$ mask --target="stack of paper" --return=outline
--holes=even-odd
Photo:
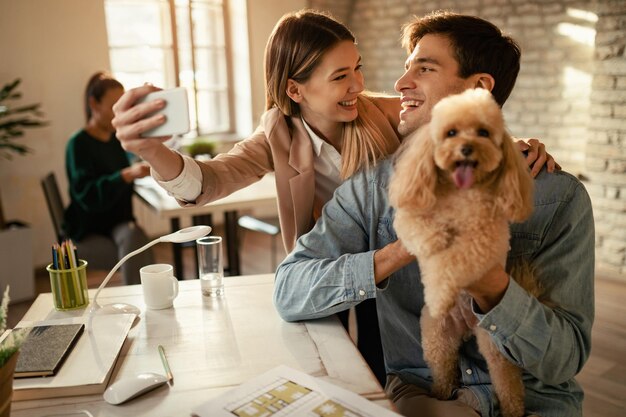
[[[103,393],[107,385],[116,361],[129,331],[136,316],[132,314],[119,314],[103,315],[95,314],[91,323],[91,328],[87,327],[55,376],[14,379],[13,385],[13,401]],[[73,318],[35,322],[20,322],[17,327],[28,327],[44,325],[86,323],[87,317]]]

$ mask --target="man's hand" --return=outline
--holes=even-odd
[[[492,268],[477,282],[464,289],[473,298],[483,314],[488,312],[500,302],[508,286],[510,278],[509,276],[501,265],[497,265]]]
[[[400,240],[397,240],[376,251],[374,255],[374,268],[375,282],[377,285],[384,280],[390,275],[403,267],[416,260],[416,259],[413,255],[409,253]]]

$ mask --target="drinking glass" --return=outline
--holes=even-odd
[[[211,297],[220,297],[224,295],[223,268],[222,243],[222,238],[218,236],[210,236],[201,238],[196,240],[198,257],[199,275],[201,286],[202,294]]]

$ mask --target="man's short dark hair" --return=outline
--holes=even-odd
[[[459,77],[466,78],[477,73],[488,73],[494,78],[495,84],[492,93],[497,102],[502,106],[509,96],[514,86],[520,67],[521,52],[517,43],[510,37],[504,34],[498,27],[483,19],[473,16],[458,14],[446,11],[436,11],[421,17],[417,17],[403,27],[402,45],[411,53],[421,38],[428,34],[443,35],[450,40],[456,59],[459,64]]]

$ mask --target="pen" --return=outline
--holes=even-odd
[[[158,345],[158,348],[161,359],[168,378],[168,382],[173,383],[173,376],[169,366],[169,364],[165,355],[165,351],[162,345]]]
[[[76,268],[75,267],[72,257],[72,250],[68,240],[65,240],[64,245],[65,243],[67,258],[68,256],[68,264],[70,269]]]
[[[67,251],[67,245],[66,245],[62,243],[61,245],[62,261],[63,265],[62,269],[70,269],[69,259],[69,255]]]
[[[55,250],[56,260],[57,270],[59,270],[63,269],[63,267],[61,257],[61,249],[59,244],[55,242],[54,246]]]
[[[74,245],[71,239],[67,239],[69,240],[66,240],[66,252],[68,255],[69,260],[70,268],[76,268],[79,266],[78,263],[78,259],[76,258]]]
[[[58,262],[56,244],[53,244],[52,247],[52,259],[53,269],[57,270],[59,269]]]

